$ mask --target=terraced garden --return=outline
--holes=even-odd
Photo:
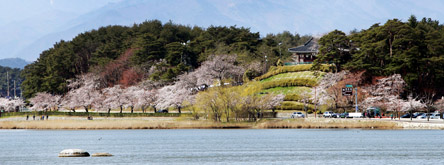
[[[279,110],[304,110],[303,98],[311,97],[310,94],[312,90],[312,87],[316,86],[325,74],[329,71],[330,65],[322,65],[315,75],[315,71],[310,70],[311,68],[311,64],[306,64],[304,65],[282,66],[274,68],[265,74],[259,77],[255,78],[255,80],[260,81],[264,90],[262,92],[266,93],[279,94],[284,94],[285,96],[284,100],[281,104],[281,106],[275,107]],[[307,104],[307,109],[310,110],[314,109],[314,105],[309,101]]]
[[[301,87],[295,86],[293,87],[279,87],[271,88],[263,90],[263,92],[277,94],[282,94],[286,95],[293,94],[298,94],[304,92],[311,92],[311,88],[309,87]]]
[[[320,75],[316,77],[315,75],[314,77],[314,72],[312,71],[304,71],[300,72],[291,72],[279,74],[262,80],[261,82],[275,81],[282,80],[301,79],[299,78],[306,79],[313,79],[317,81],[320,80],[325,73],[326,72],[320,72]]]

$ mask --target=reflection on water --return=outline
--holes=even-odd
[[[322,130],[314,129],[310,130],[290,129],[212,130],[208,129],[202,130],[196,130],[62,130],[0,130],[1,164],[64,164],[68,163],[87,164],[221,164],[360,164],[444,164],[444,131],[438,130]],[[64,149],[79,148],[91,153],[108,152],[114,155],[114,157],[60,158],[57,154]]]

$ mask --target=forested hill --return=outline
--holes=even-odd
[[[366,71],[366,75],[370,77],[391,75],[396,73],[401,74],[407,85],[407,92],[404,94],[412,94],[419,97],[427,97],[434,96],[437,98],[444,95],[444,26],[437,21],[430,18],[424,18],[418,21],[415,16],[411,16],[408,21],[404,22],[397,19],[388,20],[385,24],[375,24],[367,29],[347,35],[343,32],[338,30],[333,31],[324,36],[320,40],[320,51],[319,58],[315,61],[318,65],[322,62],[334,62],[337,66],[336,70],[357,70]]]
[[[23,80],[22,79],[20,76],[21,69],[17,68],[12,68],[0,66],[0,97],[3,97],[7,96],[8,82],[7,80],[9,80],[9,90],[10,94],[9,96],[13,97],[14,95],[14,80],[16,84],[16,95],[19,96],[21,91],[20,90],[20,85]]]
[[[197,67],[212,54],[237,54],[237,65],[245,66],[254,61],[263,62],[267,56],[269,65],[275,63],[281,54],[281,58],[287,58],[291,55],[286,50],[290,47],[301,44],[307,40],[308,36],[303,37],[286,32],[274,35],[270,34],[265,37],[261,38],[259,33],[251,32],[249,28],[232,26],[228,27],[213,26],[206,28],[180,25],[169,22],[163,24],[156,19],[139,24],[135,24],[131,27],[119,26],[108,26],[82,33],[77,36],[71,41],[60,41],[47,50],[43,51],[35,62],[26,66],[22,73],[25,80],[22,85],[24,90],[24,96],[29,98],[38,92],[46,92],[54,94],[62,94],[67,92],[67,80],[73,78],[77,75],[89,72],[94,72],[100,76],[103,87],[119,84],[126,86],[132,85],[143,79],[150,79],[163,82],[171,82],[178,75]]]
[[[13,68],[17,68],[22,69],[28,64],[30,63],[20,58],[6,58],[4,59],[0,59],[0,66]]]

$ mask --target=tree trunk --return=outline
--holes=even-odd
[[[145,113],[145,109],[146,107],[145,106],[141,106],[142,112],[143,113]]]
[[[180,115],[181,112],[181,106],[178,106],[178,111]]]
[[[389,49],[390,53],[389,51],[390,55],[390,57],[391,59],[393,54],[393,50],[392,37],[393,35],[390,31],[389,44]]]
[[[75,108],[70,109],[75,113]]]
[[[229,112],[228,112],[226,117],[226,121],[229,122]]]
[[[108,116],[109,116],[111,109],[112,108],[108,108]]]
[[[87,114],[88,112],[89,114],[88,107],[87,106],[84,106],[84,108]]]
[[[430,114],[430,110],[431,109],[427,108],[427,115],[426,113],[427,117],[427,121],[429,121],[430,117],[429,112]]]
[[[122,113],[123,109],[123,107],[124,106],[120,105],[120,113]]]
[[[413,111],[410,111],[410,119],[412,122],[412,118],[413,114],[412,116],[413,112],[412,114]]]
[[[131,113],[133,113],[134,106],[131,106]]]
[[[152,106],[154,111],[155,114],[156,112],[156,107],[154,106]]]

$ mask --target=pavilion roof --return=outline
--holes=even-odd
[[[319,48],[319,44],[318,44],[317,40],[312,37],[303,45],[301,45],[297,47],[293,48],[289,48],[288,51],[293,53],[317,53]]]

